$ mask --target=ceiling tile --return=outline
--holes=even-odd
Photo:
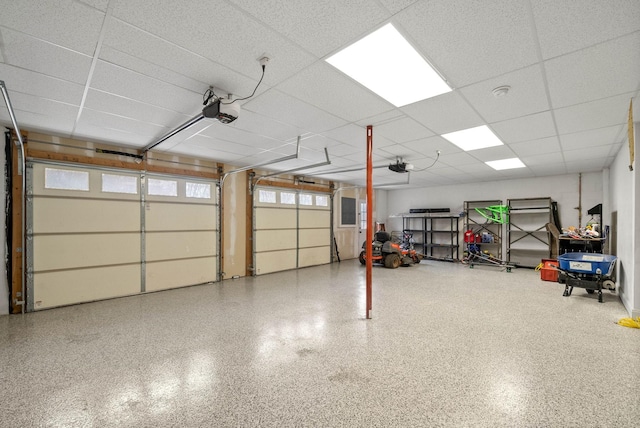
[[[622,135],[620,131],[622,127],[622,125],[609,127],[562,135],[560,138],[561,145],[564,151],[570,150],[585,149],[596,146],[607,145],[621,143],[615,139],[622,137],[626,139],[626,136]]]
[[[1,60],[7,64],[37,72],[61,79],[85,85],[89,74],[92,58],[86,55],[48,43],[30,36],[15,31],[0,27],[0,37],[2,41]]]
[[[2,3],[2,12],[0,16],[0,25],[35,37],[53,44],[89,55],[93,55],[97,45],[105,14],[100,11],[81,3],[71,0],[58,0],[56,1],[6,1]]]
[[[538,177],[555,175],[559,175],[566,174],[566,167],[564,163],[543,163],[531,165],[527,165],[530,170]]]
[[[165,139],[166,134],[172,131],[168,131],[163,134],[160,134],[149,140],[147,145],[154,145],[153,151],[168,152],[173,148],[185,141],[190,140],[206,129],[211,126],[211,122],[206,120],[202,120],[197,122],[185,129]],[[163,139],[162,143],[155,145],[159,139]]]
[[[245,109],[240,111],[240,116],[233,124],[234,128],[253,134],[266,137],[280,141],[292,140],[296,140],[298,135],[303,134],[300,129],[281,122],[279,121]]]
[[[395,14],[417,2],[419,0],[380,0],[384,7],[393,14]]]
[[[102,11],[106,11],[110,0],[77,0],[79,1],[90,6]]]
[[[510,147],[518,157],[523,157],[546,153],[556,153],[561,152],[561,148],[558,137],[550,137],[517,143],[509,144]]]
[[[223,124],[215,121],[211,121],[211,125],[201,132],[202,135],[224,141],[228,147],[238,144],[240,148],[246,154],[260,150],[271,150],[281,147],[285,145],[283,141],[256,134],[249,133],[235,126],[234,123],[228,124]],[[295,145],[287,149],[287,154],[295,154]]]
[[[434,156],[439,150],[442,154],[457,153],[463,152],[460,148],[451,143],[447,140],[439,136],[435,136],[404,143],[403,145],[427,156]]]
[[[139,137],[134,140],[143,144],[165,134],[169,131],[169,128],[131,119],[121,116],[100,112],[85,108],[82,112],[78,126],[81,124],[96,127],[103,127],[111,131],[117,131],[123,133],[128,133]]]
[[[603,145],[601,146],[592,146],[587,149],[567,150],[564,151],[564,157],[566,162],[569,163],[577,161],[593,159],[606,159],[609,155],[610,149],[611,149],[610,145]]]
[[[553,118],[551,112],[547,111],[518,118],[495,123],[491,124],[491,127],[494,131],[505,143],[509,144],[518,142],[534,140],[552,136],[556,134]]]
[[[86,139],[89,141],[96,141],[112,143],[120,146],[142,148],[151,140],[151,136],[144,136],[137,132],[132,132],[111,128],[102,124],[97,125],[86,121],[80,121],[75,127],[71,137],[77,139]],[[100,134],[100,139],[95,136]]]
[[[419,153],[401,144],[396,144],[381,148],[376,152],[379,154],[385,156],[390,160],[394,160],[398,158],[401,158],[410,163],[412,158],[418,157],[422,157]]]
[[[521,158],[522,162],[529,167],[544,165],[558,165],[563,164],[564,159],[561,153],[548,153],[525,156]]]
[[[130,0],[117,2],[114,9],[114,16],[119,19],[186,49],[225,66],[245,76],[254,76],[257,60],[266,55],[270,58],[269,73],[265,73],[264,83],[272,86],[284,80],[315,61],[315,58],[296,45],[228,2],[221,0],[195,0],[190,2],[189,7],[182,7],[177,10],[174,3],[161,0]]]
[[[397,143],[401,143],[432,136],[434,132],[432,132],[414,120],[408,117],[403,117],[396,120],[389,121],[373,128],[374,135],[380,135],[388,139]]]
[[[360,147],[366,150],[367,140],[367,134],[366,127],[352,124],[350,124],[324,132],[324,135],[337,141],[343,143],[356,147]],[[380,141],[384,139],[388,144],[395,144],[380,136],[377,136],[374,132],[374,140],[373,138],[374,149],[377,147],[382,147]]]
[[[594,172],[601,171],[605,166],[608,160],[607,158],[600,158],[596,159],[592,159],[575,161],[566,161],[567,174],[575,173]]]
[[[640,29],[640,3],[636,0],[614,0],[591,2],[587,7],[582,3],[571,0],[537,0],[531,2],[543,57],[547,59],[613,39]]]
[[[298,0],[294,2],[284,2],[277,0],[264,0],[257,2],[253,0],[230,0],[254,17],[314,54],[318,57],[322,57],[337,49],[362,37],[369,32],[372,23],[382,23],[391,16],[376,2],[365,0],[352,0],[347,2],[340,0]]]
[[[230,153],[217,149],[215,145],[207,146],[199,146],[188,143],[183,143],[172,149],[172,153],[180,154],[200,158],[206,158],[215,159],[223,163],[233,163],[243,157],[243,155],[241,155]]]
[[[409,34],[419,47],[422,53],[427,56],[445,77],[456,87],[464,86],[536,63],[538,59],[526,0],[518,0],[503,2],[471,2],[464,0],[438,0],[418,2],[402,11],[394,17]]]
[[[202,94],[184,89],[109,63],[98,61],[91,83],[92,88],[105,92],[135,100],[148,104],[152,104],[165,109],[188,115],[192,117],[201,112],[202,106]]]
[[[555,110],[554,114],[560,135],[577,132],[584,130],[600,128],[618,124],[624,124],[627,120],[630,101],[634,94],[631,92],[625,94],[563,108]]]
[[[277,89],[287,94],[323,109],[323,110],[351,122],[381,114],[395,107],[324,62],[320,61],[284,82],[278,85]]]
[[[460,95],[456,90],[449,93],[425,100],[403,107],[402,111],[429,129],[438,134],[442,134],[478,126],[485,123],[477,113]]]
[[[440,156],[440,161],[444,164],[458,168],[460,168],[466,165],[469,165],[481,163],[478,159],[466,152],[458,152],[460,153],[442,154]]]
[[[357,121],[357,124],[362,126],[366,128],[366,126],[371,125],[375,127],[383,124],[387,122],[393,121],[405,116],[399,109],[395,109],[387,112]]]
[[[67,119],[73,121],[76,119],[79,107],[71,104],[58,102],[35,96],[21,93],[9,92],[12,107],[17,111],[26,112],[31,112],[38,115],[47,116],[53,116],[59,119]],[[16,120],[21,119],[16,112]],[[1,107],[5,107],[3,102]]]
[[[247,96],[251,93],[260,79],[261,69],[258,61],[254,61],[252,70],[247,70],[250,74],[245,76],[203,56],[187,50],[175,44],[169,42],[117,19],[112,19],[109,25],[101,55],[102,59],[179,86],[202,93],[208,86],[212,86],[223,91],[222,96],[230,92],[239,97]],[[270,64],[265,71],[265,80],[272,71]],[[258,93],[265,89],[264,83],[258,89]]]
[[[465,87],[460,89],[461,93],[482,117],[489,123],[496,122],[549,110],[549,104],[547,98],[540,65],[536,65],[512,72],[502,76]],[[497,87],[506,85],[511,87],[506,95],[499,97],[494,96],[492,91]]]
[[[509,146],[504,145],[477,150],[471,151],[468,153],[475,158],[483,162],[506,159],[517,157],[517,156]]]
[[[250,100],[243,108],[283,122],[290,125],[303,130],[318,133],[346,125],[345,121],[318,108],[276,90],[272,89],[257,97]]]
[[[84,107],[94,110],[130,118],[139,121],[152,123],[164,127],[168,127],[186,122],[191,116],[179,113],[150,104],[105,92],[92,89],[88,91]]]
[[[640,31],[628,36],[597,45],[574,53],[565,55],[545,62],[549,88],[553,107],[558,108],[609,97],[638,90],[638,70],[640,70]]]
[[[19,93],[34,95],[44,98],[69,104],[80,105],[82,98],[84,86],[35,72],[0,63],[0,75],[10,93],[14,92]]]
[[[19,126],[22,131],[28,130],[33,131],[38,131],[56,135],[69,136],[73,128],[75,121],[75,115],[72,115],[71,109],[74,107],[66,106],[58,114],[52,115],[45,115],[29,111],[25,111],[14,108],[14,113]],[[7,109],[0,109],[0,121],[3,125],[13,129],[12,123]]]
[[[496,171],[501,180],[512,179],[530,178],[535,177],[535,172],[528,168],[515,168],[506,170]]]

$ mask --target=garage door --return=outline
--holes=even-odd
[[[152,178],[133,172],[34,162],[28,163],[27,178],[27,310],[36,310],[77,303],[135,294],[217,280],[218,267],[217,198],[215,182],[205,183],[194,180],[156,177],[151,187],[143,185]],[[175,191],[175,195],[155,195],[154,184]],[[185,225],[177,226],[178,221],[186,221]]]
[[[330,243],[330,229],[331,209],[328,195],[267,187],[257,187],[254,196],[254,271],[255,275],[329,263],[331,250]]]
[[[144,215],[146,228],[144,236],[145,244],[145,291],[154,291],[177,287],[216,281],[218,270],[218,237],[217,188],[214,182],[200,181],[188,178],[175,178],[164,176],[149,175],[145,178],[146,195]]]

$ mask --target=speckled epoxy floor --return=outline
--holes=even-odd
[[[373,320],[364,320],[364,268],[355,260],[337,264],[51,310],[24,315],[0,317],[1,427],[63,426],[68,427],[438,427],[637,427],[640,422],[640,330],[621,327],[613,322],[628,315],[616,295],[606,291],[603,304],[580,288],[567,298],[562,296],[563,285],[540,281],[534,270],[518,269],[508,273],[489,268],[431,261],[395,270],[374,267]]]

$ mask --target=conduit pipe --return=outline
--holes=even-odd
[[[21,300],[17,300],[13,303],[21,306],[21,313],[24,314],[25,310],[25,304],[26,300],[25,295],[26,262],[25,239],[26,196],[26,163],[25,158],[24,143],[20,129],[18,125],[5,83],[4,81],[0,80],[0,88],[2,92],[18,141],[19,154],[20,158],[18,164],[18,174],[22,176],[21,208],[22,212],[21,217],[21,267],[22,271],[21,280]]]

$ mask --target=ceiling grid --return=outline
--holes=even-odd
[[[640,3],[636,0],[597,0],[587,8],[572,0],[515,0],[508,2],[469,2],[465,0],[300,0],[295,2],[236,0],[203,0],[166,2],[161,0],[28,0],[8,3],[0,16],[0,77],[7,85],[19,124],[23,129],[141,149],[203,110],[202,95],[211,84],[225,97],[229,92],[240,98],[249,95],[260,79],[260,57],[271,58],[254,97],[241,101],[238,119],[228,125],[208,119],[179,133],[153,150],[208,159],[240,167],[276,159],[290,152],[297,135],[305,135],[299,160],[271,166],[273,172],[322,161],[327,147],[333,164],[312,170],[315,176],[363,185],[365,181],[366,125],[373,125],[375,165],[395,163],[400,158],[425,171],[411,173],[410,182],[397,187],[421,187],[453,182],[473,182],[596,171],[606,168],[624,146],[629,100],[634,99],[634,116],[640,118]],[[453,91],[398,108],[330,65],[325,59],[391,22],[408,41],[451,84]],[[505,145],[466,152],[440,136],[483,125],[491,129]],[[526,168],[495,171],[484,163],[518,156]],[[380,167],[374,173],[374,183],[402,182],[405,177]],[[494,96],[493,89],[503,86],[511,87],[503,97]],[[9,113],[0,110],[0,123],[10,126]],[[401,75],[389,75],[388,79],[403,79]],[[352,170],[337,175],[337,168]]]

